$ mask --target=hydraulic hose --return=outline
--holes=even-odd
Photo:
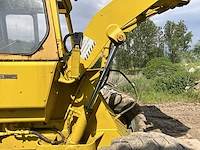
[[[66,35],[65,36],[63,40],[64,46],[65,51],[68,53],[69,53],[68,48],[67,50],[66,42],[68,38],[69,37],[74,35],[74,33],[70,33]]]
[[[65,137],[61,132],[56,130],[56,132],[60,135],[61,139],[62,140],[57,141],[53,141],[49,139],[37,131],[32,131],[31,129],[30,134],[32,134],[37,135],[40,139],[48,143],[53,145],[57,145],[60,144],[65,143]]]
[[[134,109],[134,107],[137,103],[139,99],[138,93],[136,87],[135,88],[135,84],[132,83],[127,77],[124,73],[118,70],[109,69],[111,70],[109,71],[118,72],[119,73],[127,80],[134,90],[136,97],[136,99],[134,103],[129,107],[123,111],[118,114],[114,119],[118,119],[120,117],[125,113],[132,109],[133,107]]]
[[[7,127],[5,127],[5,132],[0,132],[0,136],[4,136],[17,135],[26,135],[33,134],[37,136],[42,140],[53,145],[57,145],[60,144],[65,143],[65,139],[66,139],[64,135],[59,131],[55,129],[50,128],[49,130],[53,130],[60,135],[61,139],[62,140],[57,141],[53,141],[49,139],[37,131],[31,130],[22,130],[12,131],[7,129]],[[47,130],[46,128],[45,130]]]

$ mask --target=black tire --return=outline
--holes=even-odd
[[[167,135],[160,133],[152,132],[148,133],[142,132],[136,132],[134,133],[133,133],[129,136],[117,138],[118,139],[113,140],[110,147],[103,147],[99,150],[191,150],[191,148],[190,148],[176,140],[176,139]]]

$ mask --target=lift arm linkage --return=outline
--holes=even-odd
[[[107,36],[106,33],[107,28],[112,25],[116,25],[125,33],[132,31],[135,28],[143,21],[148,18],[156,14],[158,14],[166,11],[173,8],[182,6],[188,4],[190,0],[150,0],[146,1],[136,0],[125,0],[127,1],[121,0],[114,0],[111,2],[94,16],[87,27],[84,33],[84,36],[86,36],[90,38],[96,42],[96,44],[87,60],[82,59],[81,62],[84,66],[86,68],[91,68],[98,60],[102,55],[106,58],[107,58],[108,52],[105,51],[107,51],[110,44],[110,41]]]

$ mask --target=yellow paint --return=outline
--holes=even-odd
[[[0,119],[2,123],[2,119],[11,121],[11,118],[43,118],[44,121],[45,114],[44,110],[47,104],[49,97],[49,92],[53,83],[53,80],[57,63],[53,61],[39,62],[13,62],[0,62],[0,75],[16,75],[17,79],[0,79],[0,93],[1,97],[0,106],[0,112],[1,110]],[[27,113],[28,110],[31,113]],[[20,120],[23,121],[23,119]],[[31,119],[28,120],[31,121]]]
[[[71,62],[72,60],[71,65],[71,73],[70,77],[72,78],[79,79],[80,77],[80,51],[79,46],[75,46],[77,47],[73,48],[71,58],[72,56]]]
[[[128,135],[125,125],[121,123],[118,119],[114,120],[115,115],[104,100],[100,93],[92,111],[82,112],[83,108],[87,106],[101,74],[101,70],[89,70],[103,54],[103,66],[106,61],[110,44],[109,38],[113,39],[118,42],[121,38],[120,34],[124,41],[124,32],[129,32],[145,19],[153,15],[168,9],[176,7],[180,2],[184,2],[187,0],[150,0],[146,1],[120,0],[114,0],[108,5],[96,14],[91,21],[83,34],[97,42],[91,54],[87,60],[80,59],[80,53],[74,53],[67,62],[66,53],[63,47],[59,18],[59,13],[63,13],[67,16],[67,21],[70,32],[73,32],[69,15],[71,8],[70,0],[63,0],[63,8],[59,10],[57,0],[46,0],[46,2],[50,32],[46,40],[42,46],[42,50],[37,52],[31,56],[11,55],[0,55],[0,136],[6,135],[1,140],[0,149],[15,149],[60,150],[94,150],[101,147],[110,145],[112,140],[120,136],[124,136]],[[28,133],[29,129],[40,128],[40,133],[51,140],[60,139],[59,135],[52,131],[47,131],[43,128],[56,128],[60,131],[67,137],[71,136],[74,141],[61,145],[50,145],[41,140],[36,136]],[[82,128],[80,134],[78,128]]]
[[[83,63],[85,68],[92,68],[95,63],[96,63],[103,53],[104,49],[108,49],[107,48],[110,42],[108,38],[105,33],[106,29],[109,25],[114,24],[118,25],[124,32],[129,32],[138,26],[141,22],[155,14],[161,13],[169,9],[172,9],[176,7],[179,3],[188,2],[188,0],[150,0],[146,1],[136,0],[137,1],[129,0],[124,1],[122,0],[112,0],[109,4],[99,11],[91,20],[84,32],[84,35],[90,38],[96,42],[96,44],[92,52],[89,57],[86,61],[82,59],[81,58],[81,63]]]
[[[55,34],[57,42],[57,45],[59,57],[63,58],[66,54],[65,49],[64,51],[64,46],[62,40],[60,25],[59,16],[59,11],[57,5],[57,0],[50,0],[50,2],[52,13],[53,21],[55,30]]]
[[[119,26],[115,24],[112,24],[108,26],[106,30],[107,35],[110,39],[111,40],[115,42],[113,43],[119,44],[123,43],[126,39],[126,37],[124,33],[119,27]]]

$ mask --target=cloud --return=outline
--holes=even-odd
[[[74,26],[75,31],[84,31],[84,30],[91,19],[97,12],[110,2],[110,0],[103,0],[99,1],[89,0],[80,0],[77,2],[72,1],[73,8],[74,8],[71,13],[72,18],[72,22]]]

